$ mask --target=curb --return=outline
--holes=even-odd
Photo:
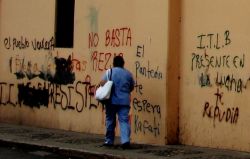
[[[39,143],[32,143],[9,140],[6,140],[0,139],[0,144],[7,146],[13,146],[18,147],[24,149],[32,149],[43,150],[59,154],[69,157],[85,158],[98,159],[126,159],[124,156],[114,155],[113,154],[101,153],[93,151],[83,150],[79,150],[67,148],[63,148],[55,146],[38,144]]]

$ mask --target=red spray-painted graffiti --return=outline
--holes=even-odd
[[[132,33],[131,28],[127,27],[120,27],[122,28],[107,29],[105,33],[104,46],[107,48],[112,48],[131,47],[132,45]],[[113,66],[112,65],[112,61],[113,57],[119,55],[119,56],[123,56],[124,55],[124,51],[109,51],[111,50],[105,51],[91,50],[91,59],[92,67],[93,71],[103,71],[108,69]],[[91,32],[89,35],[88,40],[89,40],[88,44],[88,48],[90,49],[95,48],[95,49],[99,46],[102,41],[100,41],[100,38],[98,33]]]

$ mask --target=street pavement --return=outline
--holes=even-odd
[[[37,149],[49,151],[57,153],[65,156],[69,158],[77,157],[78,158],[85,158],[98,159],[102,158],[107,159],[159,159],[163,158],[174,159],[250,159],[250,153],[244,152],[226,150],[206,148],[196,147],[192,146],[178,145],[166,145],[164,146],[146,145],[131,143],[131,149],[122,149],[120,145],[117,143],[112,147],[102,147],[104,135],[98,135],[74,132],[61,130],[49,129],[17,125],[4,123],[0,123],[0,146],[12,146],[19,147],[27,149]],[[118,137],[116,140],[119,141]]]

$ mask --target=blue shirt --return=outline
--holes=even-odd
[[[118,67],[113,67],[112,70],[112,75],[111,79],[113,82],[112,90],[110,100],[111,98],[111,104],[118,105],[130,105],[130,94],[134,87],[134,83],[135,83],[132,75],[129,71],[124,68]],[[108,80],[107,73],[106,71],[102,79],[107,81]]]

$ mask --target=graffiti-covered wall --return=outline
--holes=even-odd
[[[181,33],[182,37],[181,58],[181,72],[180,115],[180,141],[185,144],[223,148],[239,150],[250,151],[249,145],[250,141],[248,136],[250,130],[248,125],[250,121],[249,97],[250,93],[249,88],[250,67],[249,60],[250,44],[249,31],[250,23],[249,16],[250,14],[249,1],[245,0],[236,1],[228,0],[217,1],[205,0],[201,1],[197,0],[184,0],[182,6],[182,18]]]
[[[125,67],[133,73],[136,83],[131,99],[131,105],[130,120],[132,128],[132,141],[143,143],[166,144],[166,107],[167,103],[166,96],[166,78],[168,36],[168,1],[162,0],[155,1],[151,0],[107,0],[103,1],[97,0],[75,0],[72,9],[71,5],[60,5],[61,1],[49,0],[0,0],[0,59],[1,63],[0,72],[0,121],[51,128],[55,128],[83,132],[103,134],[105,130],[105,108],[94,99],[95,91],[104,72],[112,66],[113,56],[120,55],[125,58]],[[73,14],[62,14],[68,9]],[[63,33],[64,39],[60,38]],[[119,129],[116,134],[119,135]],[[62,22],[67,19],[66,23]]]
[[[77,0],[73,1],[51,0],[0,0],[0,59],[1,63],[0,72],[0,121],[50,128],[62,129],[82,132],[102,134],[105,132],[105,109],[103,105],[94,99],[94,95],[104,71],[112,67],[113,56],[120,55],[125,58],[125,67],[133,73],[136,84],[131,99],[130,121],[132,128],[132,141],[137,143],[160,144],[177,143],[179,134],[179,142],[183,144],[239,150],[250,151],[248,135],[250,118],[249,99],[249,85],[250,75],[249,71],[250,31],[250,21],[246,18],[250,15],[249,0],[231,0],[200,0],[118,0]],[[118,127],[115,134],[119,135]]]

